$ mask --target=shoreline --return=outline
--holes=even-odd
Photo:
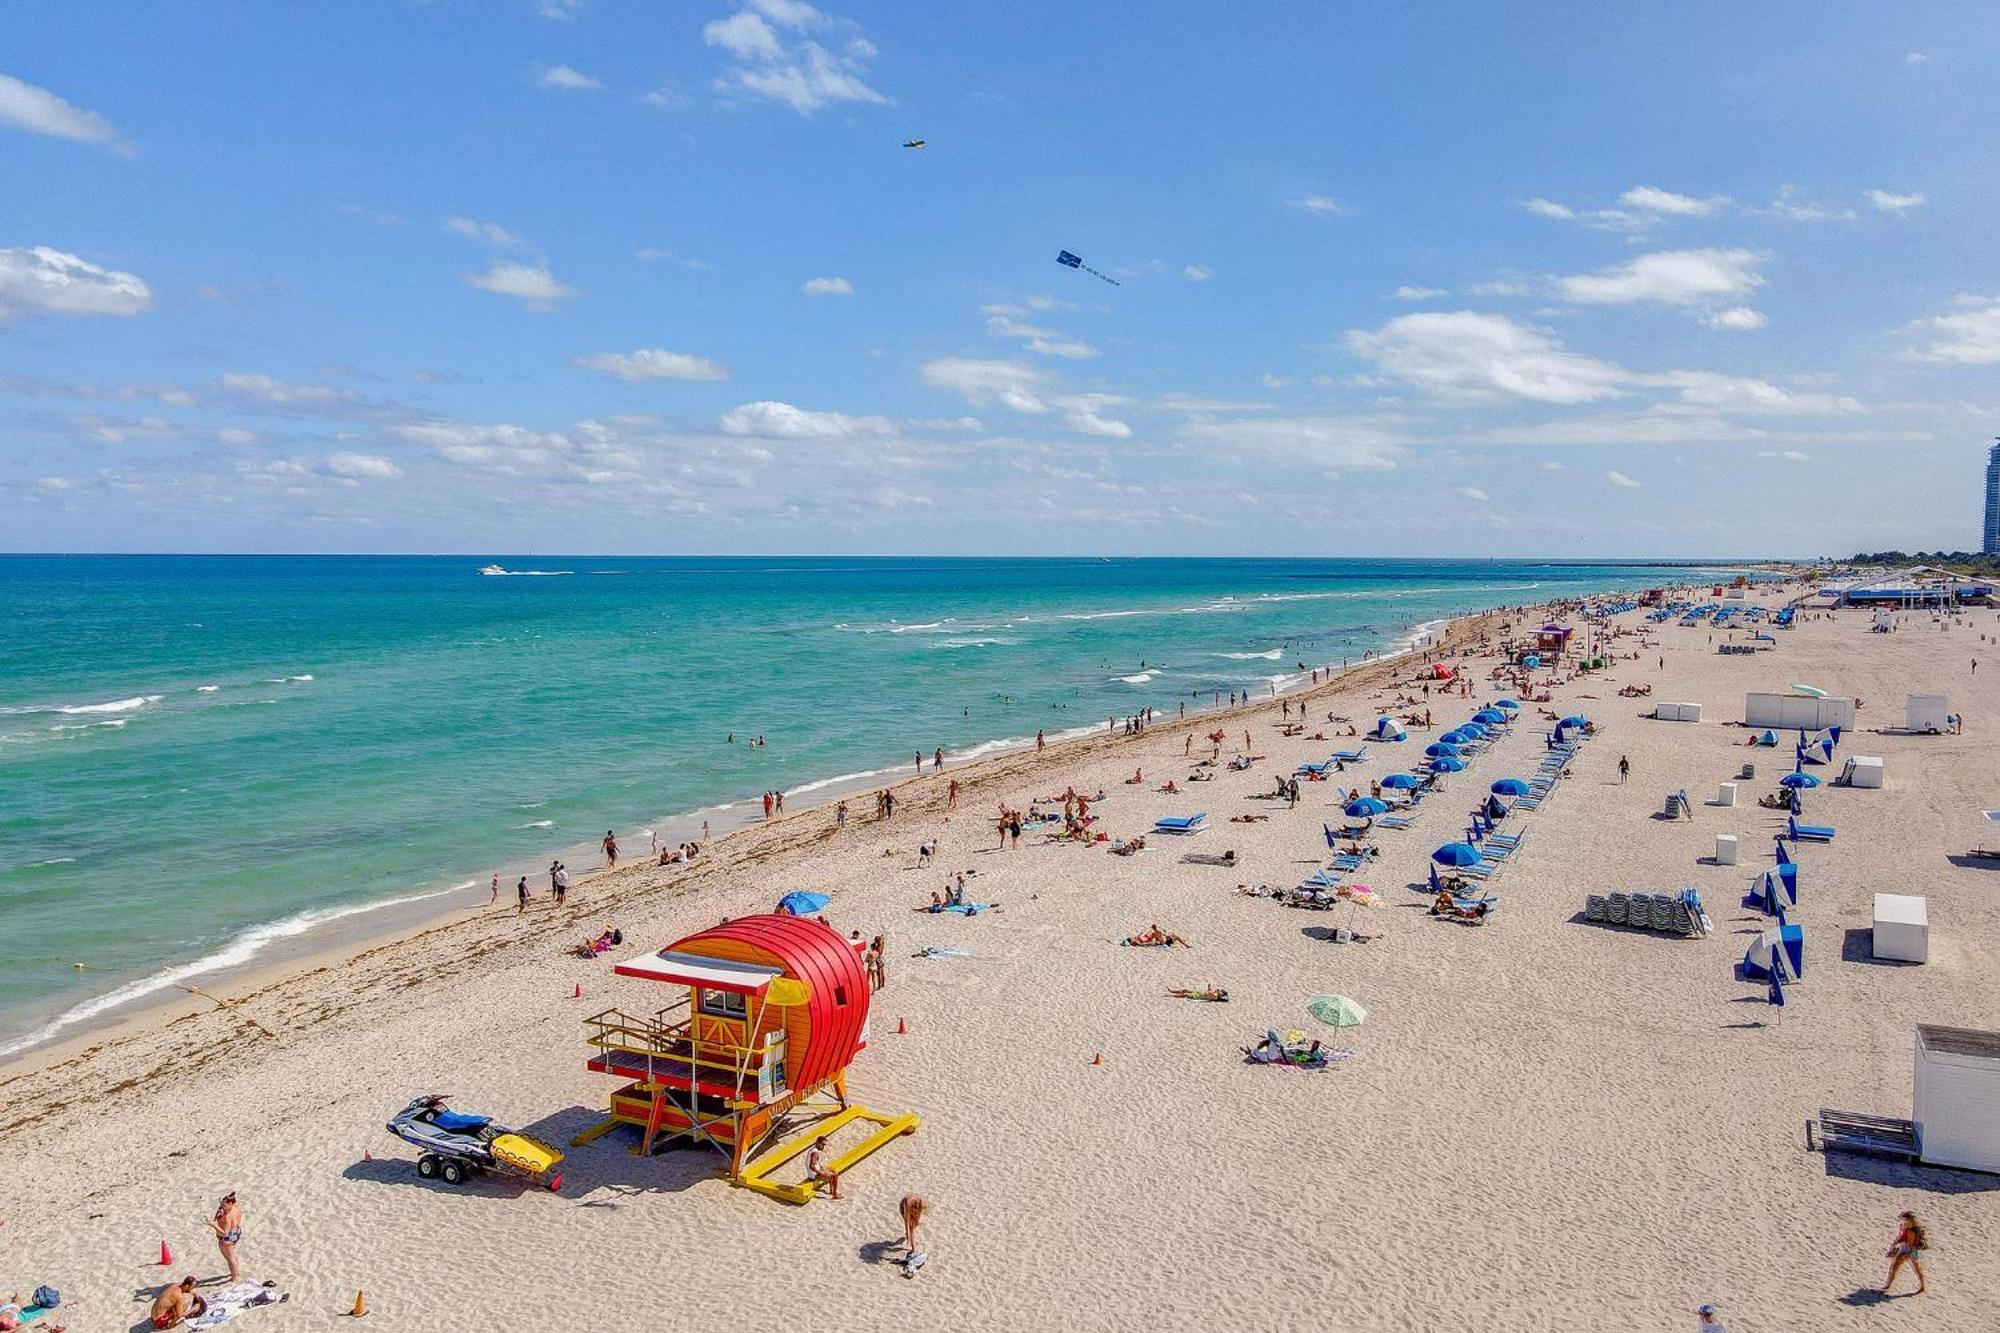
[[[246,996],[325,968],[356,952],[364,953],[489,916],[513,916],[509,881],[526,874],[535,892],[527,918],[548,912],[540,857],[597,856],[595,844],[581,843],[502,866],[450,886],[421,885],[379,901],[303,911],[243,930],[211,954],[176,964],[75,1002],[14,1040],[27,1043],[0,1055],[0,1088],[13,1077],[37,1071],[86,1049],[142,1031],[158,1021],[171,1023],[228,1001],[202,992],[223,988]],[[726,840],[812,815],[855,793],[885,786],[897,791],[926,782],[958,780],[968,788],[987,777],[984,768],[1035,751],[1033,736],[996,738],[969,746],[960,767],[917,775],[896,766],[809,780],[787,793],[811,792],[813,799],[775,820],[762,819],[755,798],[737,798],[649,821],[638,830],[656,835],[664,847],[693,838],[717,813],[741,811],[733,826],[715,830],[697,866],[660,867],[646,854],[614,870],[598,867],[573,873],[572,891],[648,868],[687,878],[713,862]],[[1342,666],[1329,664],[1271,675],[1272,692],[1232,705],[1197,704],[1184,719],[1162,716],[1148,729],[1237,716],[1281,698],[1309,697],[1361,683],[1361,674],[1399,661],[1423,649],[1453,649],[1464,626],[1504,611],[1541,609],[1607,597],[1615,590],[1601,587],[1546,601],[1476,607],[1402,627],[1386,639],[1391,646]],[[1048,737],[1047,758],[1085,754],[1094,743],[1127,739],[1113,727],[1098,729],[1093,722]],[[238,964],[202,965],[262,934],[274,942]],[[67,1022],[68,1015],[146,981],[156,983],[145,992]],[[497,874],[502,882],[498,898],[477,902],[477,890]],[[441,900],[462,892],[475,900],[447,906]],[[1744,572],[1780,572],[1784,566],[1743,567]],[[1688,572],[1717,569],[1711,565],[1689,565]],[[1315,685],[1310,678],[1314,669],[1327,674]]]
[[[460,892],[475,896],[483,881],[475,879],[450,888],[420,888],[387,903],[359,905],[324,924],[306,947],[286,948],[283,942],[253,960],[185,975],[194,992],[177,981],[69,1025],[45,1039],[0,1056],[0,1087],[106,1046],[219,1009],[233,1007],[263,993],[377,951],[489,918],[516,918],[506,882],[512,875],[540,873],[531,868],[497,871],[503,880],[499,900],[413,912],[399,920],[375,915]],[[945,785],[956,779],[967,793],[1024,756],[1055,762],[1087,756],[1103,745],[1131,739],[1094,723],[1049,738],[1046,751],[1036,752],[1032,736],[981,742],[991,748],[954,769],[890,779],[897,769],[876,769],[808,783],[815,799],[768,821],[757,815],[754,800],[740,799],[653,821],[663,846],[677,842],[670,829],[699,832],[702,816],[742,808],[747,812],[735,827],[716,831],[697,863],[663,867],[644,856],[611,870],[601,866],[572,875],[573,895],[615,879],[621,886],[645,870],[669,872],[665,890],[727,862],[766,860],[763,850],[735,859],[722,854],[755,830],[778,831],[827,809],[856,792],[886,787],[899,793],[899,810],[909,801],[905,789],[935,784],[940,808]],[[1279,698],[1307,698],[1369,683],[1364,677],[1425,650],[1454,650],[1463,627],[1510,609],[1537,610],[1556,603],[1538,602],[1475,609],[1405,627],[1390,640],[1395,646],[1348,665],[1313,668],[1328,674],[1316,685],[1307,673],[1281,673],[1299,678],[1294,685],[1235,705],[1198,705],[1184,718],[1161,716],[1146,732],[1249,714]],[[550,910],[545,886],[538,889],[524,920],[542,920]],[[609,909],[576,900],[564,908],[575,922]],[[1568,601],[1604,597],[1608,590],[1597,589]],[[909,804],[913,812],[929,810],[931,800]],[[202,960],[163,969],[170,973]]]

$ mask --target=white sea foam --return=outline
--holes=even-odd
[[[72,856],[61,856],[36,861],[29,863],[26,868],[30,869],[45,866],[68,863],[72,863],[77,859]]]
[[[104,703],[58,707],[56,711],[67,715],[112,714],[135,711],[159,700],[164,696],[153,694],[132,697]]]
[[[220,686],[211,684],[209,685],[196,686],[196,692],[205,693],[209,693],[218,691]]]
[[[553,820],[541,820],[531,822],[518,826],[521,828],[547,828],[552,826]]]
[[[118,718],[118,719],[79,723],[53,725],[48,728],[49,732],[60,733],[83,731],[106,728],[121,728],[129,724],[130,718]]]
[[[266,683],[273,683],[277,684],[301,682],[313,682],[314,676],[310,674],[301,674],[275,678],[267,678]]]
[[[945,639],[936,641],[929,646],[935,649],[952,649],[1010,644],[1017,641],[998,637],[971,637],[969,638]]]
[[[1116,677],[1119,681],[1130,684],[1138,685],[1150,683],[1157,673],[1152,671],[1146,671],[1138,673]]]
[[[1214,655],[1227,659],[1243,661],[1250,660],[1279,660],[1283,652],[1282,648],[1274,648],[1267,651],[1257,652],[1222,652]]]
[[[339,908],[314,909],[246,929],[214,951],[192,961],[163,969],[73,1005],[48,1023],[0,1046],[0,1059],[52,1039],[66,1029],[169,988],[180,987],[198,977],[249,963],[274,942],[296,937],[334,921],[390,907],[423,901],[454,891],[440,889]]]

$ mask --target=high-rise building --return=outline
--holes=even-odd
[[[1986,472],[1985,506],[1982,551],[1987,554],[2000,554],[2000,442],[1991,447]]]

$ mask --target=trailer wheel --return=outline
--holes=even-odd
[[[440,1173],[445,1183],[455,1186],[462,1184],[466,1176],[466,1170],[462,1164],[454,1160],[446,1160],[441,1164]]]
[[[439,1173],[440,1163],[437,1157],[427,1152],[418,1158],[417,1171],[420,1177],[427,1179],[435,1178]]]

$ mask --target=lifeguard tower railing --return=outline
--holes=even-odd
[[[613,1008],[585,1018],[586,1044],[595,1052],[587,1066],[594,1071],[619,1075],[647,1085],[722,1099],[734,1111],[767,1104],[786,1095],[784,1067],[787,1040],[783,1028],[768,1031],[751,1044],[717,1039],[718,1025],[701,1025],[693,1014],[673,1017],[690,1006],[685,999],[647,1018]]]

